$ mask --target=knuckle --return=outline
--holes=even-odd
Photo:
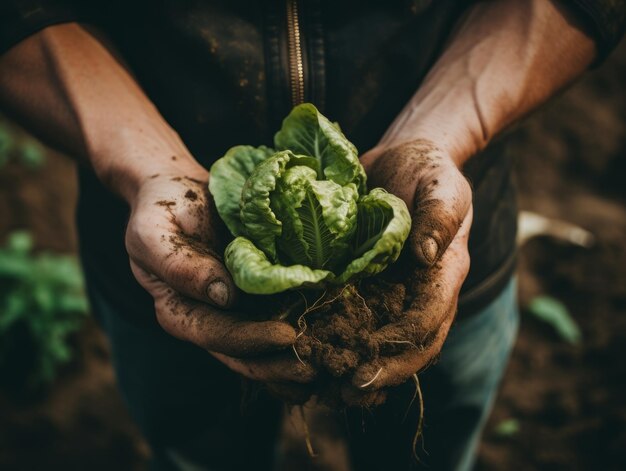
[[[155,221],[148,215],[143,212],[139,212],[133,214],[126,229],[125,240],[126,247],[129,253],[138,252],[143,253],[147,252],[161,242],[160,239],[160,231],[155,231]]]

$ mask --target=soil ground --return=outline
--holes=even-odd
[[[560,339],[549,327],[523,311],[520,335],[493,414],[487,426],[479,457],[478,470],[621,469],[626,460],[626,332],[626,186],[622,181],[626,172],[626,43],[601,68],[538,113],[512,135],[518,160],[517,176],[521,194],[521,206],[547,216],[568,220],[593,232],[598,241],[592,248],[582,249],[544,237],[531,240],[521,251],[519,275],[521,308],[537,294],[547,294],[564,302],[581,328],[584,337],[580,346],[571,346]],[[0,469],[104,469],[144,470],[149,452],[132,423],[115,386],[106,343],[98,329],[89,321],[76,339],[77,359],[65,368],[50,390],[37,396],[15,397],[0,390]],[[72,252],[77,245],[71,222],[76,191],[72,165],[52,154],[42,170],[25,170],[13,164],[0,170],[0,239],[12,228],[27,227],[34,232],[39,248]],[[516,419],[520,430],[505,437],[495,431],[504,419]]]

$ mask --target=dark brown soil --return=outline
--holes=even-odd
[[[294,351],[301,362],[312,365],[319,374],[315,382],[315,389],[307,390],[306,394],[299,390],[292,391],[288,388],[272,388],[286,403],[301,404],[314,394],[320,403],[338,409],[353,405],[372,406],[384,402],[386,395],[384,390],[370,393],[352,391],[349,386],[356,369],[366,364],[373,368],[372,377],[379,371],[379,358],[395,356],[412,349],[428,347],[433,335],[422,335],[423,327],[417,322],[406,322],[408,311],[419,313],[419,307],[432,299],[432,291],[423,287],[436,285],[435,276],[439,270],[438,266],[420,270],[408,269],[416,264],[409,250],[406,246],[400,259],[391,267],[377,277],[362,279],[355,283],[320,291],[302,290],[269,296],[245,296],[240,302],[241,311],[277,313],[271,317],[283,319],[293,325],[297,333]],[[400,384],[407,379],[387,370],[387,383]],[[394,323],[394,329],[382,329]]]
[[[626,270],[626,90],[626,42],[621,46],[606,64],[534,117],[516,134],[517,174],[522,208],[572,222],[592,232],[598,240],[592,248],[584,249],[544,237],[532,240],[522,249],[520,260],[520,304],[523,310],[520,335],[493,414],[487,426],[480,453],[478,469],[482,471],[519,470],[622,470],[626,461]],[[582,330],[581,345],[570,345],[560,339],[551,328],[534,318],[525,308],[533,296],[550,295],[564,303]],[[498,435],[496,426],[506,419],[517,419],[519,431],[509,436]]]
[[[393,342],[386,342],[384,337],[371,335],[382,327],[399,319],[404,309],[406,289],[404,284],[381,282],[363,282],[358,285],[349,285],[329,291],[320,297],[297,318],[297,326],[300,330],[294,348],[301,360],[312,364],[317,369],[321,370],[321,376],[318,380],[321,389],[315,391],[321,402],[340,408],[347,399],[341,395],[341,386],[359,366],[374,361],[382,354],[400,353],[410,346]],[[370,401],[381,401],[385,396],[375,395],[361,397],[359,405],[371,405]]]

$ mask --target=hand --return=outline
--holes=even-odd
[[[385,326],[373,334],[375,338],[411,343],[412,348],[394,356],[382,357],[357,369],[351,384],[357,389],[347,388],[346,395],[375,391],[381,388],[400,384],[432,362],[441,349],[456,313],[459,291],[469,269],[468,237],[472,219],[472,193],[468,182],[451,159],[429,141],[417,140],[389,148],[376,148],[364,155],[361,160],[366,169],[371,187],[382,187],[404,200],[412,215],[412,228],[407,244],[408,253],[416,259],[402,262],[413,272],[410,277],[410,289],[414,297],[402,320]]]
[[[262,381],[291,382],[308,382],[314,375],[312,369],[299,363],[291,351],[280,352],[294,343],[296,334],[293,328],[284,322],[246,319],[238,313],[226,311],[235,304],[235,288],[228,272],[222,262],[223,246],[218,228],[222,226],[208,191],[208,171],[196,168],[189,172],[159,174],[143,180],[131,202],[131,214],[126,234],[126,244],[133,273],[137,280],[154,298],[157,320],[163,329],[175,337],[195,344],[209,351],[212,355],[231,369],[251,379]]]

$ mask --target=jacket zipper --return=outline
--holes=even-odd
[[[298,0],[286,0],[286,5],[288,48],[289,75],[292,106],[296,106],[304,102],[305,98],[304,67],[300,21],[298,6]]]

